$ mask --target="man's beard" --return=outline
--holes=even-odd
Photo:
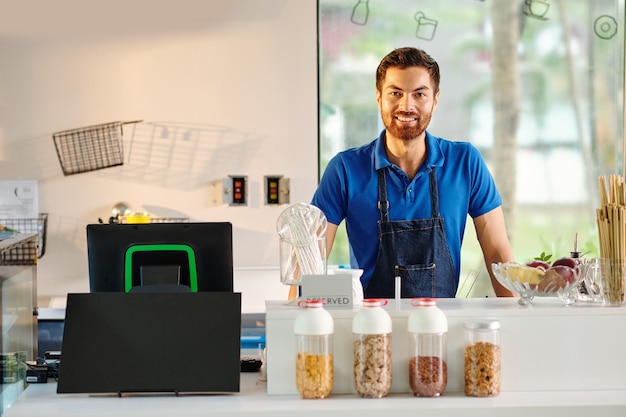
[[[385,126],[388,132],[395,137],[406,141],[414,139],[423,134],[431,121],[432,113],[424,114],[398,112],[394,114],[390,114],[387,118],[383,120]],[[410,117],[416,117],[417,122],[414,126],[408,127],[401,126],[395,117],[395,116]]]

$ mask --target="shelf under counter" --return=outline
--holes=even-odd
[[[172,395],[132,396],[120,398],[116,396],[93,396],[85,394],[56,394],[56,383],[31,384],[3,417],[63,417],[78,415],[85,417],[96,416],[112,416],[121,417],[143,415],[158,417],[183,415],[188,417],[213,415],[237,417],[320,416],[333,417],[358,417],[379,416],[392,410],[394,417],[406,417],[420,415],[432,417],[500,417],[504,415],[511,417],[549,417],[564,415],[571,417],[623,417],[626,413],[626,391],[615,390],[593,391],[502,392],[498,397],[486,398],[467,397],[459,393],[446,394],[437,398],[418,398],[408,394],[391,394],[387,398],[367,399],[351,395],[334,395],[322,400],[305,400],[293,395],[266,395],[266,383],[259,381],[259,373],[241,373],[241,392],[237,394],[176,396]]]

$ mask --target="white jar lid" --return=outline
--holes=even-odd
[[[302,310],[295,319],[294,326],[294,333],[300,335],[328,335],[334,333],[334,320],[332,316],[327,310],[323,308],[323,300],[306,300],[300,304]]]
[[[444,333],[448,331],[448,327],[447,318],[443,312],[436,305],[436,300],[431,298],[416,298],[411,301],[412,306],[413,305],[418,307],[409,314],[408,323],[408,333],[420,333],[433,334]]]
[[[390,315],[382,307],[388,303],[388,299],[364,299],[362,308],[356,313],[353,319],[352,328],[353,333],[360,334],[388,334],[392,333],[392,321]]]
[[[483,320],[469,321],[464,323],[464,328],[472,330],[495,330],[500,329],[500,321],[496,320],[490,320]]]

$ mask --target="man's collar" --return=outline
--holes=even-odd
[[[425,165],[426,167],[433,166],[442,166],[444,162],[444,157],[437,139],[427,131],[425,132],[426,150],[426,156]],[[385,149],[385,140],[386,130],[383,130],[380,134],[375,144],[374,166],[376,170],[387,167],[392,165],[387,156]]]
[[[377,170],[391,166],[391,164],[387,156],[385,149],[385,143],[386,129],[383,129],[375,143],[374,165],[376,170]]]
[[[425,164],[427,167],[436,166],[442,166],[444,162],[444,156],[440,146],[439,138],[433,136],[426,132],[426,138],[427,152]]]

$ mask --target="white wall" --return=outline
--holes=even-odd
[[[291,178],[291,203],[310,200],[317,182],[317,115],[316,4],[315,0],[230,0],[226,2],[195,0],[85,2],[81,0],[59,0],[52,2],[25,0],[16,5],[3,5],[0,28],[0,179],[34,178],[39,180],[39,211],[49,213],[46,254],[39,261],[38,272],[40,307],[52,298],[72,292],[88,291],[85,225],[110,216],[113,205],[124,200],[136,211],[147,209],[157,216],[174,217],[181,215],[200,221],[230,221],[234,224],[235,287],[244,293],[245,310],[258,310],[259,300],[283,298],[288,290],[279,284],[275,220],[285,206],[264,206],[262,176],[279,174]],[[53,132],[114,121],[144,120],[135,127],[145,134],[153,123],[208,131],[210,125],[228,129],[222,139],[208,135],[202,137],[204,149],[190,156],[195,164],[186,170],[178,145],[171,147],[171,156],[180,159],[177,169],[154,163],[141,167],[131,160],[122,166],[64,177],[52,140]],[[248,175],[250,204],[246,207],[216,206],[210,202],[211,182],[231,174]],[[124,126],[124,143],[127,148],[133,127]]]

